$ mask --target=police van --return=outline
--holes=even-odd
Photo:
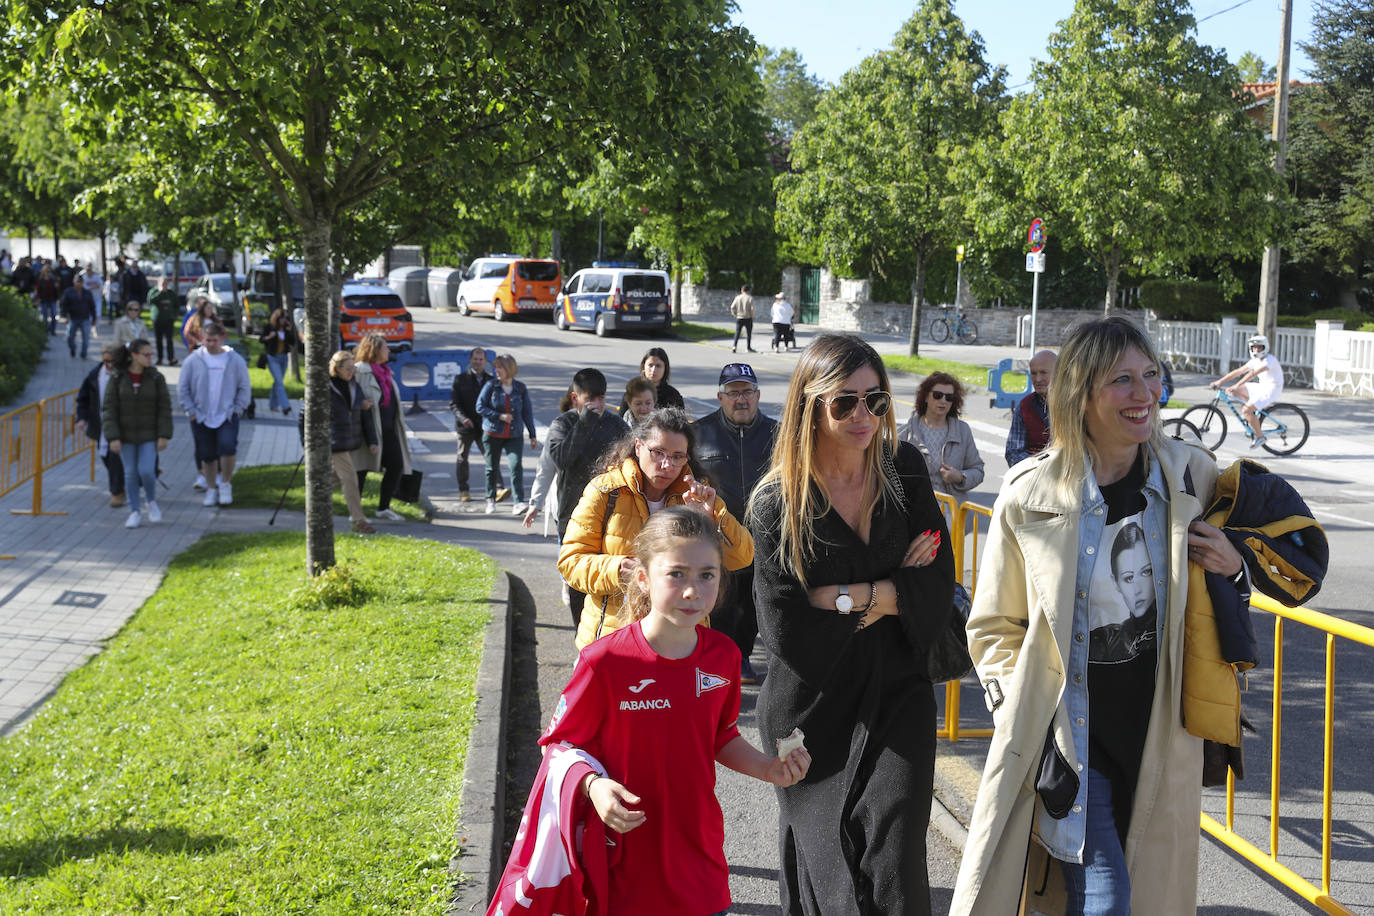
[[[670,331],[672,322],[670,279],[667,272],[640,268],[636,265],[610,262],[594,262],[593,266],[576,272],[566,285],[554,314],[555,325],[562,330],[574,328],[594,331],[599,337],[618,331]]]

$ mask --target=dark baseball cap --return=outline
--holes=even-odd
[[[750,365],[742,363],[732,363],[724,366],[719,377],[718,387],[723,387],[730,383],[740,381],[748,382],[757,385],[758,381],[756,374]]]

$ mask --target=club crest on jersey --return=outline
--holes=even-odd
[[[698,697],[707,692],[723,687],[729,686],[732,682],[727,678],[703,672],[699,667],[696,671],[696,694]]]

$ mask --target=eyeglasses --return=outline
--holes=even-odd
[[[928,394],[929,397],[937,401],[947,401],[952,404],[955,399],[955,392],[944,392],[937,390],[931,390]]]
[[[667,463],[675,467],[679,467],[687,463],[689,459],[689,455],[685,453],[669,453],[660,449],[646,446],[652,460],[656,464],[660,464]]]
[[[759,393],[759,389],[754,387],[732,390],[727,389],[720,392],[729,399],[738,401],[743,400],[747,400],[755,396]]]
[[[864,402],[867,412],[876,418],[885,416],[890,409],[891,397],[889,393],[881,390],[868,392],[862,396],[855,394],[838,395],[828,400],[821,398],[821,402],[827,404],[832,418],[837,421],[843,421],[855,412],[860,401]]]

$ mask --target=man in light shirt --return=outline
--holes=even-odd
[[[239,419],[251,401],[251,388],[246,363],[237,353],[224,347],[225,331],[222,325],[208,322],[203,329],[203,345],[185,359],[178,387],[178,395],[181,405],[191,422],[197,457],[206,482],[205,507],[232,504],[231,480],[235,465]]]

